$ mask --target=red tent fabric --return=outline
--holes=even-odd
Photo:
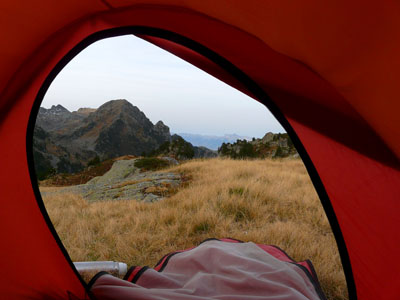
[[[400,222],[398,188],[400,184],[400,107],[398,83],[400,76],[400,7],[399,1],[316,1],[228,1],[150,0],[145,2],[134,0],[44,0],[39,2],[6,1],[0,4],[1,43],[0,54],[0,121],[1,159],[0,178],[1,192],[0,229],[2,241],[2,267],[0,271],[2,297],[6,299],[68,299],[70,292],[83,300],[87,296],[84,284],[74,269],[47,216],[36,185],[32,159],[32,137],[34,120],[42,98],[52,80],[67,62],[83,48],[98,39],[123,34],[136,34],[178,55],[267,105],[289,133],[306,165],[330,221],[338,243],[352,299],[397,299],[400,263],[397,259]]]

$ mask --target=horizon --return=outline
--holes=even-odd
[[[41,106],[47,109],[54,105],[60,104],[71,112],[76,111],[80,108],[97,108],[106,102],[115,99],[125,99],[145,113],[149,120],[154,124],[161,120],[170,127],[170,132],[218,136],[235,133],[240,136],[261,137],[267,132],[286,132],[283,128],[264,105],[170,53],[134,36],[122,36],[98,41],[85,49],[66,65],[56,77],[46,93]]]

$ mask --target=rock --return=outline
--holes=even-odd
[[[155,202],[159,200],[159,197],[156,195],[152,194],[148,194],[143,200],[143,202],[148,203],[150,203]]]
[[[116,160],[110,170],[102,176],[95,177],[85,184],[64,188],[61,190],[82,194],[84,198],[90,202],[101,201],[134,200],[148,202],[153,202],[158,201],[176,191],[182,183],[182,179],[180,174],[164,172],[142,172],[133,165],[137,159],[132,159],[128,160]]]
[[[262,139],[262,141],[264,144],[268,143],[272,141],[274,137],[274,134],[271,132],[267,132],[269,133],[266,133]]]
[[[288,140],[286,139],[279,139],[278,143],[280,147],[286,147],[284,148],[288,147]]]
[[[89,181],[88,184],[90,184],[94,183],[98,185],[101,184],[111,184],[122,181],[136,173],[140,173],[140,170],[134,166],[136,159],[131,159],[133,160],[121,160],[115,161],[113,165],[109,171],[102,176],[100,178],[96,177]]]

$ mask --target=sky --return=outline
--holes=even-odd
[[[71,111],[84,107],[96,108],[109,100],[118,99],[126,99],[141,110],[154,124],[161,119],[169,127],[172,133],[186,133],[212,135],[236,134],[251,137],[261,137],[267,132],[285,132],[282,127],[265,106],[181,59],[139,38],[130,35],[105,39],[92,44],[75,57],[57,76],[51,85],[45,96],[41,106],[47,108],[59,104]]]

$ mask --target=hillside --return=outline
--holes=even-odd
[[[218,155],[217,151],[211,150],[205,147],[200,147],[194,146],[188,142],[180,136],[176,134],[171,136],[171,141],[164,142],[160,147],[153,151],[152,151],[146,155],[151,156],[165,156],[172,157],[179,160],[184,160],[196,158],[210,158],[217,157]]]

